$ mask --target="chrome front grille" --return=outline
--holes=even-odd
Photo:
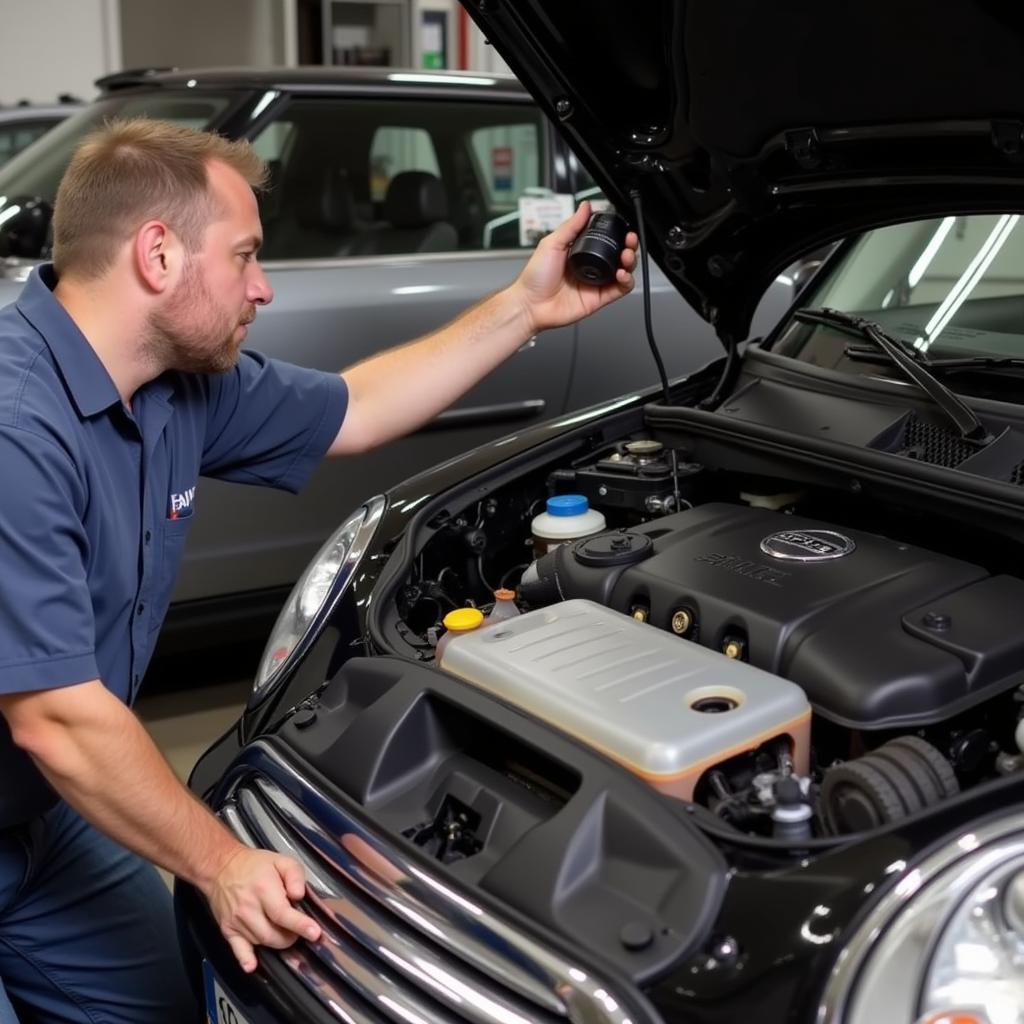
[[[654,1016],[639,993],[630,991],[628,1004],[590,970],[571,963],[474,901],[373,833],[301,775],[269,746],[256,742],[232,775],[233,785],[218,811],[229,828],[245,843],[288,854],[303,863],[307,879],[307,899],[302,907],[322,925],[322,939],[316,943],[301,942],[278,955],[302,984],[338,1019],[353,1024],[555,1024],[562,1019],[577,1024],[640,1024]]]

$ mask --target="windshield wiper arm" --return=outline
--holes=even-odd
[[[927,360],[926,365],[933,370],[943,372],[951,372],[981,370],[1019,369],[1024,368],[1024,359],[1017,357],[983,356],[969,356],[967,357],[952,357]]]
[[[1009,356],[967,356],[932,358],[901,339],[890,336],[915,363],[926,368],[934,373],[983,371],[997,371],[1005,369],[1024,370],[1024,358]],[[878,362],[879,349],[874,346],[851,345],[846,346],[844,354],[853,361]]]
[[[983,446],[992,440],[992,436],[975,414],[957,395],[938,380],[920,360],[906,351],[906,343],[889,335],[875,322],[833,309],[824,307],[819,309],[808,308],[797,310],[793,317],[800,322],[828,326],[854,334],[871,342],[902,370],[906,376],[938,406],[955,425],[963,439]]]

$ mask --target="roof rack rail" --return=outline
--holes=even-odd
[[[94,80],[94,85],[99,89],[106,91],[112,91],[141,83],[160,73],[178,70],[175,66],[164,66],[121,70]]]

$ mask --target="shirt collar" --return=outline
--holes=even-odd
[[[52,265],[48,263],[34,268],[16,303],[18,309],[43,338],[50,350],[81,416],[90,417],[116,404],[121,404],[121,399],[114,382],[93,348],[65,309],[52,293],[58,281]],[[160,399],[168,398],[173,388],[165,378],[159,378],[141,390]]]

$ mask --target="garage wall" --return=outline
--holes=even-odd
[[[469,29],[469,44],[468,49],[469,69],[482,72],[496,72],[509,73],[508,66],[493,47],[488,44],[483,34],[474,22],[470,22]]]
[[[54,102],[60,92],[69,92],[86,99],[95,95],[93,80],[120,68],[119,0],[0,0],[0,17],[3,59],[0,63],[0,103],[9,104],[25,98],[35,102]]]
[[[295,0],[186,0],[119,0],[124,67],[175,66],[184,67],[295,64]]]

